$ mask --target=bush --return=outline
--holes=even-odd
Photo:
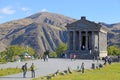
[[[0,59],[0,64],[4,64],[8,62],[7,61],[2,59]]]
[[[109,46],[108,49],[108,54],[111,55],[115,55],[113,56],[120,55],[120,48],[117,46]]]
[[[18,56],[22,58],[23,59],[24,59],[24,55],[25,57],[24,53],[27,53],[25,52],[29,53],[30,56],[34,56],[35,54],[34,48],[33,50],[31,47],[29,47],[27,48],[28,52],[25,50],[27,49],[23,46],[15,45],[11,45],[13,46],[8,46],[10,47],[6,48],[6,50],[0,53],[0,59],[2,60],[2,59],[8,62],[12,62],[16,61],[16,56]],[[3,62],[4,62],[5,61],[3,61]],[[1,61],[0,61],[0,62],[1,62]]]
[[[66,51],[68,47],[67,44],[63,43],[60,43],[56,49],[56,52],[58,56],[61,54],[65,53],[65,51]]]
[[[54,58],[58,57],[57,56],[57,53],[55,52],[51,52],[49,55],[49,57]]]

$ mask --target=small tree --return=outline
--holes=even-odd
[[[56,52],[50,52],[49,55],[49,57],[56,58],[57,56]]]
[[[23,46],[19,46],[19,45],[13,45],[13,46],[9,46],[8,48],[6,48],[6,51],[4,51],[0,53],[0,59],[5,59],[6,61],[15,61],[15,60],[17,56],[20,56],[21,58],[22,54],[27,50]],[[32,48],[29,47],[28,50],[29,55],[34,56],[35,52]],[[21,56],[20,56],[21,55]]]
[[[67,48],[67,44],[63,43],[60,43],[56,49],[56,52],[58,56],[61,54],[62,54],[66,51],[68,47]]]
[[[109,46],[108,49],[108,54],[111,55],[120,55],[120,48],[119,48],[116,46]]]
[[[6,63],[7,62],[7,58],[6,51],[4,51],[0,53],[0,63]]]

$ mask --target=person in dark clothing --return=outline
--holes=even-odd
[[[32,73],[31,77],[34,78],[35,78],[35,67],[33,62],[30,68],[31,68],[31,73]]]
[[[71,62],[73,58],[73,54],[70,54],[70,56]]]
[[[83,62],[82,61],[81,70],[83,74],[84,72],[85,67]]]
[[[108,60],[106,59],[108,59],[107,56],[104,58],[104,65],[106,65]]]
[[[120,55],[118,55],[118,62],[120,62]]]
[[[26,64],[22,66],[23,74],[23,78],[26,78],[27,67],[27,63],[24,63]]]
[[[111,64],[112,62],[112,60],[110,56],[108,59],[108,63]]]

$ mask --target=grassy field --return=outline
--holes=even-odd
[[[90,70],[86,70],[84,74],[83,74],[80,72],[74,72],[71,74],[61,75],[57,75],[59,76],[54,77],[51,79],[49,80],[120,80],[120,63],[114,63],[110,65],[107,65],[99,70],[100,69]],[[37,79],[32,79],[35,80],[45,80],[45,78],[35,78]]]
[[[7,68],[5,69],[0,69],[0,76],[5,76],[18,73],[22,72],[21,68]]]
[[[20,68],[7,68],[5,69],[0,69],[0,77],[3,76],[5,76],[15,74],[22,72],[22,69]],[[30,71],[30,68],[28,68],[28,71]]]

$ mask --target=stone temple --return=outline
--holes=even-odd
[[[84,17],[81,17],[81,20],[78,20],[70,24],[68,24],[66,25],[67,31],[67,35],[68,51],[66,51],[70,54],[76,54],[77,56],[77,58],[85,59],[89,58],[87,59],[92,59],[94,57],[101,57],[99,58],[106,57],[107,55],[107,31],[108,31],[102,24],[93,22],[93,21],[86,20],[86,17],[82,16]]]

